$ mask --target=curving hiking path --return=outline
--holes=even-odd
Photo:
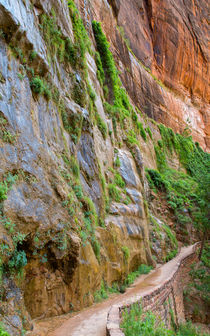
[[[52,336],[106,336],[106,328],[107,314],[111,306],[119,304],[120,305],[128,303],[133,298],[151,291],[151,288],[155,289],[169,279],[181,260],[193,252],[194,245],[181,248],[180,252],[174,259],[150,272],[148,275],[141,275],[130,288],[128,288],[124,294],[118,294],[108,299],[101,303],[95,304],[94,306],[85,309],[79,313],[69,318],[58,327],[54,326],[51,320],[45,322],[45,332],[43,335]],[[41,333],[32,335],[42,335]],[[53,329],[53,331],[48,331]]]

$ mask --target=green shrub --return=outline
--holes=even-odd
[[[68,38],[66,38],[65,43],[65,57],[66,61],[70,63],[73,67],[76,67],[77,59],[77,51],[74,45],[70,39]]]
[[[133,130],[129,130],[127,136],[127,143],[132,146],[134,144],[135,144],[139,145],[139,141],[137,140],[135,132]]]
[[[210,245],[208,242],[204,245],[203,254],[202,252],[201,262],[195,266],[193,263],[190,273],[192,281],[191,282],[188,286],[188,288],[191,292],[193,286],[198,294],[200,298],[201,297],[206,304],[209,305],[210,301],[210,272],[209,274],[210,266]]]
[[[0,182],[0,201],[3,201],[7,199],[8,186],[6,181],[2,181],[4,182]]]
[[[174,213],[177,222],[183,229],[187,223],[194,223],[195,226],[197,222],[202,215],[202,209],[200,206],[201,199],[199,193],[199,185],[195,179],[188,175],[184,173],[168,168],[162,169],[161,172],[155,170],[149,169],[146,170],[146,176],[148,180],[150,186],[154,191],[158,190],[162,192],[169,206]],[[189,215],[185,215],[183,211],[185,208],[189,209],[188,214]]]
[[[103,119],[102,119],[98,113],[96,113],[96,120],[98,128],[100,131],[104,139],[106,139],[107,135],[107,128],[106,124]]]
[[[153,139],[153,137],[150,127],[149,126],[145,128],[146,133],[147,132],[151,139]]]
[[[97,76],[100,83],[102,87],[103,87],[105,80],[105,76],[102,63],[101,60],[100,54],[97,51],[95,54],[95,59],[98,71],[97,72]]]
[[[37,52],[34,50],[32,50],[29,56],[29,60],[32,61],[37,57]]]
[[[144,265],[146,264],[142,264],[138,267],[138,271],[139,275],[142,274],[147,274],[151,271],[152,267],[153,266]]]
[[[167,187],[167,184],[166,184],[164,179],[160,173],[156,170],[152,169],[148,169],[146,170],[147,174],[148,181],[149,183],[151,188],[157,188],[159,190],[163,190],[165,191]]]
[[[114,182],[117,186],[121,188],[125,188],[125,183],[121,176],[118,172],[115,172],[114,178]]]
[[[0,212],[0,224],[2,224],[9,233],[13,233],[14,232],[15,224],[11,222],[11,220],[5,216],[3,216]]]
[[[182,324],[180,325],[176,334],[176,336],[209,336],[209,334],[203,333],[202,333],[198,327],[194,326],[193,326],[191,322],[187,322],[186,324]]]
[[[144,140],[145,142],[147,140],[147,136],[145,131],[143,127],[143,124],[141,122],[137,122],[137,127],[140,131],[140,133],[142,137]]]
[[[162,226],[166,233],[169,238],[174,246],[177,248],[178,248],[178,243],[176,237],[171,230],[169,226],[163,223],[162,222]]]
[[[162,147],[162,142],[160,141],[159,140],[158,145],[154,146],[156,156],[156,160],[158,169],[160,172],[164,171],[167,167],[166,155],[165,152]]]
[[[76,197],[80,200],[83,198],[83,193],[81,185],[75,185],[72,187],[75,193]]]
[[[88,88],[87,86],[89,96],[92,101],[95,102],[96,98],[96,94],[94,90],[89,83]]]
[[[109,94],[109,90],[107,85],[104,85],[103,88],[104,96],[106,100],[108,100]]]
[[[126,309],[123,313],[123,320],[121,324],[121,328],[122,328],[125,334],[125,336],[132,336],[136,335],[147,336],[175,336],[174,332],[172,330],[166,329],[164,323],[160,321],[158,321],[156,317],[153,313],[149,312],[147,312],[145,317],[143,317],[143,311],[141,307],[138,303],[132,305],[130,311]]]
[[[86,67],[86,64],[85,55],[88,50],[91,54],[91,43],[78,10],[73,0],[68,0],[68,5],[72,23],[74,35],[75,43],[75,47],[77,51],[76,58],[76,62],[79,68],[83,69],[83,71]]]
[[[117,188],[115,184],[109,184],[108,186],[108,190],[110,198],[115,201],[118,202],[122,201],[121,200],[121,193],[119,189]]]
[[[11,143],[9,144],[14,144],[16,140],[16,135],[11,133],[10,131],[5,129],[6,130],[1,131],[0,129],[0,136],[4,142]]]
[[[210,267],[210,244],[206,243],[205,247],[204,245],[204,250],[202,255],[201,260],[204,266],[208,267],[209,269]]]
[[[100,262],[101,257],[100,252],[101,247],[99,242],[98,241],[94,235],[92,238],[91,236],[91,244],[93,248],[93,250],[98,261]]]
[[[169,252],[165,258],[166,263],[167,262],[171,260],[176,256],[178,252],[178,248],[176,248],[176,249]]]
[[[102,281],[100,290],[95,292],[94,294],[94,298],[95,302],[100,302],[108,297],[109,293],[124,293],[127,287],[131,285],[140,274],[148,274],[152,268],[153,267],[149,266],[143,264],[139,266],[138,270],[129,274],[123,283],[118,283],[116,282],[112,284],[112,287],[108,287],[105,283],[106,282]],[[128,259],[130,255],[130,251],[128,247],[126,246],[122,246],[121,248],[124,255],[125,260],[129,260]]]
[[[43,81],[40,77],[36,77],[34,78],[33,78],[30,84],[31,84],[31,87],[34,93],[35,92],[37,94],[43,94],[44,90],[44,85]]]
[[[191,322],[187,322],[186,324],[182,324],[179,326],[177,331],[172,328],[168,329],[161,320],[154,315],[150,310],[144,313],[142,308],[140,304],[136,303],[131,306],[130,310],[126,309],[123,311],[122,318],[121,326],[126,336],[134,336],[138,335],[145,336],[209,336],[206,334],[201,332],[199,328],[193,326]]]
[[[144,264],[140,265],[136,271],[129,273],[127,277],[124,281],[123,283],[124,287],[126,287],[132,284],[133,284],[133,283],[139,275],[143,274],[147,274],[151,271],[152,267],[153,266],[149,266],[147,265]]]
[[[72,155],[70,161],[70,165],[73,175],[77,178],[79,178],[80,174],[80,170],[79,165],[77,159],[73,156]]]
[[[8,266],[9,264],[10,269],[17,269],[15,270],[20,271],[23,267],[27,265],[27,259],[25,251],[18,251],[16,250],[12,257],[9,261]]]
[[[123,253],[125,261],[129,261],[128,260],[130,256],[130,249],[126,246],[122,246],[121,249]]]
[[[48,47],[48,51],[50,51],[51,57],[55,56],[56,55],[61,62],[64,60],[65,45],[65,41],[62,35],[62,31],[58,28],[55,15],[54,16],[52,12],[52,17],[49,16],[45,14],[42,14],[40,18],[41,22],[40,27],[42,31],[44,39]]]
[[[101,282],[101,286],[100,290],[96,291],[94,294],[94,301],[97,302],[101,302],[103,300],[108,298],[107,287],[106,289],[105,284],[103,280]]]
[[[166,127],[162,124],[159,124],[158,126],[160,131],[163,143],[166,148],[172,153],[172,152],[174,145],[175,134],[173,133],[172,129],[170,129]]]
[[[63,103],[64,102],[60,103],[59,108],[60,110],[63,123],[64,129],[70,134],[71,138],[75,144],[78,142],[81,135],[81,131],[83,123],[83,117],[81,113],[74,114],[70,116],[67,115],[65,107]]]
[[[51,99],[51,92],[47,84],[38,76],[37,76],[33,78],[32,79],[30,83],[31,88],[33,92],[37,94],[44,95],[48,100]]]
[[[2,324],[0,324],[0,336],[10,336],[8,332],[6,332]]]
[[[92,24],[94,34],[97,45],[97,48],[100,55],[101,63],[99,61],[97,64],[99,72],[103,82],[104,77],[101,68],[102,63],[103,70],[106,78],[105,82],[110,90],[108,92],[106,88],[106,96],[109,92],[109,97],[105,97],[111,101],[112,105],[109,106],[109,112],[111,115],[113,120],[113,124],[115,124],[116,120],[120,121],[123,127],[123,120],[127,118],[131,117],[132,108],[127,94],[123,87],[119,77],[117,68],[116,68],[113,56],[109,48],[109,44],[102,30],[100,22],[93,21]]]
[[[17,74],[18,78],[22,81],[24,79],[25,75],[26,74],[18,73]]]
[[[120,167],[120,160],[118,156],[117,155],[115,162],[114,163],[115,167]]]
[[[79,105],[82,107],[85,107],[87,103],[87,95],[86,86],[84,82],[85,81],[80,80],[80,81],[75,80],[75,81],[71,96],[74,101]]]

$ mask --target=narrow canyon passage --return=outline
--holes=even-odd
[[[103,302],[86,309],[74,316],[68,319],[59,327],[52,331],[53,327],[53,320],[51,319],[47,320],[36,325],[36,329],[41,328],[41,330],[34,331],[32,335],[36,335],[43,336],[41,335],[54,336],[106,336],[106,324],[107,314],[112,305],[119,305],[128,303],[131,299],[136,298],[154,289],[154,290],[168,280],[171,276],[174,270],[181,260],[190,254],[193,250],[194,245],[187,247],[183,247],[178,255],[173,259],[167,263],[155,269],[147,275],[143,275],[138,278],[134,285],[126,290],[126,293],[117,295]]]

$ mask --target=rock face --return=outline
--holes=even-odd
[[[207,14],[208,1],[174,1],[170,0],[154,1],[109,1],[110,8],[105,1],[95,0],[90,3],[90,15],[89,20],[93,18],[101,21],[112,48],[125,86],[133,100],[143,112],[157,121],[165,124],[181,133],[189,122],[192,129],[192,133],[195,140],[200,142],[203,148],[208,149],[210,132],[209,127],[209,59],[208,42],[209,38]],[[81,10],[86,11],[83,0],[80,4]],[[88,19],[88,13],[84,18]]]
[[[89,38],[84,29],[75,8],[68,8],[67,1],[57,0],[46,1],[32,0],[0,0],[0,284],[0,321],[3,321],[11,335],[21,335],[23,330],[32,328],[31,319],[54,316],[74,310],[78,310],[93,303],[95,291],[99,289],[103,282],[110,286],[115,282],[122,282],[126,275],[143,263],[156,265],[151,253],[156,254],[157,261],[162,261],[174,246],[166,240],[159,246],[150,244],[152,231],[147,204],[149,190],[144,168],[156,168],[155,143],[162,138],[154,120],[163,122],[177,131],[182,131],[190,118],[193,138],[199,141],[203,148],[207,148],[208,142],[208,74],[207,63],[208,59],[205,15],[206,1],[177,3],[168,1],[136,1],[112,0],[75,1],[81,13]],[[136,104],[145,114],[134,115],[142,127],[150,127],[153,139],[148,134],[146,143],[141,134],[132,133],[129,145],[128,136],[132,123],[124,120],[116,125],[105,107],[106,94],[100,84],[95,56],[95,42],[91,25],[92,19],[101,21],[120,71],[122,81],[130,96],[132,104]],[[172,167],[180,165],[175,155],[170,158]],[[89,41],[84,52],[80,44],[80,38],[84,35],[83,45]],[[165,232],[159,227],[164,241]],[[81,28],[79,37],[74,31]],[[130,40],[130,48],[126,40]]]

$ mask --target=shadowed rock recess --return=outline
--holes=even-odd
[[[200,240],[206,228],[205,216],[208,185],[206,181],[209,164],[210,129],[209,124],[209,64],[208,41],[207,0],[182,1],[164,0],[159,1],[91,0],[0,0],[0,322],[10,335],[17,336],[33,329],[33,319],[51,317],[79,310],[93,304],[96,291],[102,287],[121,286],[129,273],[134,271],[142,264],[153,265],[170,260],[176,255],[181,244],[190,244]]]

